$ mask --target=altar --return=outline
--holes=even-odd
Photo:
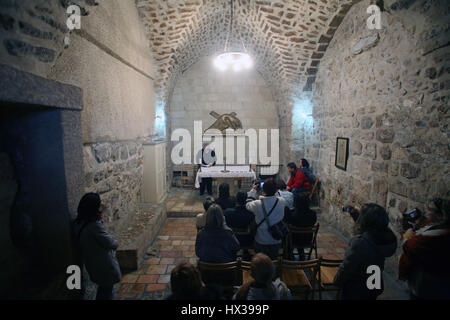
[[[221,172],[224,170],[224,166],[216,166],[209,167],[202,167],[197,173],[195,181],[195,187],[198,188],[200,187],[200,183],[202,178],[212,178],[217,181],[217,186],[226,181],[230,186],[230,194],[233,195],[235,194],[234,185],[234,181],[240,181],[250,179],[252,180],[256,179],[256,175],[255,171],[250,168],[252,167],[248,165],[240,166],[226,166],[227,172]]]

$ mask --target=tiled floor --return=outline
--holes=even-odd
[[[176,264],[186,259],[195,265],[197,260],[195,253],[195,242],[196,236],[195,215],[203,211],[202,202],[208,195],[200,196],[197,190],[182,188],[172,188],[167,199],[167,210],[168,218],[159,235],[147,251],[148,257],[145,263],[138,271],[124,275],[122,282],[116,285],[116,299],[163,299],[170,294],[170,273]],[[338,259],[343,258],[348,241],[340,235],[332,228],[321,222],[318,238],[318,254],[325,258]],[[385,293],[379,298],[384,299],[406,299],[404,295],[400,294],[396,285],[385,280]]]
[[[180,218],[168,218],[157,239],[148,251],[153,254],[139,270],[124,276],[121,283],[116,286],[116,299],[164,299],[170,292],[169,284],[170,280],[170,273],[176,264],[183,260],[187,260],[194,264],[197,260],[195,254],[195,241],[196,237],[195,218],[191,217],[182,217]],[[176,189],[171,191],[168,202],[168,213],[173,212],[183,213],[190,212],[200,212],[203,198],[195,194],[193,190],[178,190]],[[321,226],[318,236],[319,255],[331,258],[343,258],[347,241],[335,233],[329,228],[325,226]]]

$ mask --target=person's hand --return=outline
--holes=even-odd
[[[409,229],[402,235],[402,239],[405,240],[406,240],[414,236],[415,234],[414,235],[414,230],[411,228]]]
[[[292,188],[288,186],[287,185],[286,190],[290,191],[291,189]]]
[[[213,166],[212,165],[211,162],[208,166],[209,167]]]

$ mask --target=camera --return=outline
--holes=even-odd
[[[342,211],[350,214],[355,223],[357,221],[360,213],[359,211],[351,206],[344,206],[342,209]]]
[[[403,214],[403,226],[404,230],[406,230],[412,227],[413,228],[415,228],[417,225],[418,220],[420,220],[423,216],[422,211],[417,208],[415,208]]]
[[[259,191],[262,187],[264,183],[264,181],[260,180],[254,180],[253,183],[253,185],[257,185],[257,190]]]

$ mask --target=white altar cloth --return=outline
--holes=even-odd
[[[201,167],[201,170],[197,172],[195,183],[195,187],[198,188],[200,187],[200,182],[202,177],[205,178],[243,178],[256,179],[256,175],[254,171],[249,169],[251,168],[247,165],[245,166],[227,166],[227,170],[230,172],[221,172],[224,168],[224,166]]]

